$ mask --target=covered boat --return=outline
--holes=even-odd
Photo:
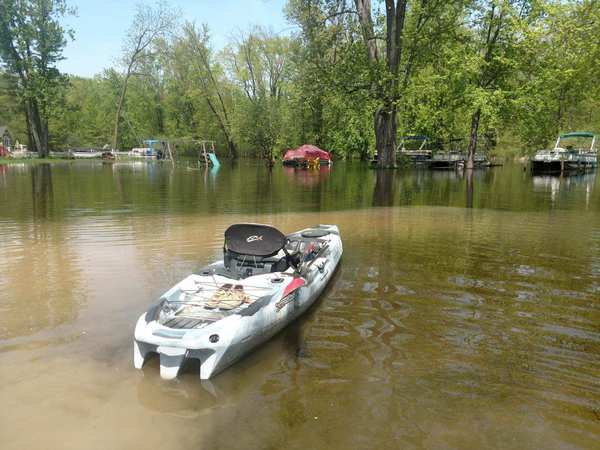
[[[318,162],[318,165],[331,165],[332,161],[330,153],[315,146],[306,144],[294,149],[288,150],[283,157],[283,165],[302,166],[310,166],[312,162]]]
[[[595,133],[585,132],[573,132],[560,135],[556,141],[553,149],[549,150],[540,150],[531,158],[531,168],[534,173],[551,173],[580,172],[596,168],[598,163],[596,143],[597,139]],[[586,141],[590,143],[587,145],[582,144]]]
[[[158,354],[160,358],[160,374],[163,379],[174,379],[187,358],[200,360],[200,379],[208,379],[233,363],[253,348],[267,340],[308,309],[321,293],[331,278],[340,260],[343,249],[337,225],[319,225],[286,236],[272,226],[255,224],[236,224],[225,230],[224,258],[189,276],[167,291],[153,307],[139,317],[134,334],[134,366],[140,370],[150,355]]]

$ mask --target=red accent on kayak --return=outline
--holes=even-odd
[[[285,287],[282,298],[284,298],[291,293],[305,284],[305,280],[301,278],[295,278]]]

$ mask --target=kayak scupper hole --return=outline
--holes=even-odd
[[[282,283],[284,280],[283,278],[279,277],[277,278],[275,278],[271,279],[271,283],[278,284],[278,283]]]

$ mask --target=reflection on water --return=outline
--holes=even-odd
[[[396,172],[392,170],[376,170],[376,181],[373,196],[373,206],[390,206],[394,204],[394,193],[395,195],[394,183]]]
[[[308,187],[313,187],[318,185],[326,180],[330,174],[331,168],[330,166],[322,166],[317,169],[305,169],[287,166],[284,166],[283,170],[291,184],[295,184]]]
[[[34,165],[31,168],[31,179],[32,187],[31,191],[32,197],[32,206],[34,218],[48,218],[54,209],[53,202],[52,174],[50,164],[42,163],[44,164]]]
[[[0,422],[1,448],[135,448],[142,441],[163,449],[202,448],[595,448],[600,436],[600,205],[596,178],[533,178],[518,168],[471,172],[375,171],[359,165],[337,164],[330,172],[294,171],[244,164],[223,164],[218,173],[145,163],[4,166],[0,176],[0,397],[7,412]],[[287,232],[314,223],[338,223],[346,250],[340,267],[324,296],[300,321],[209,383],[199,383],[197,367],[187,367],[179,381],[162,382],[155,359],[141,373],[131,367],[131,335],[136,317],[172,283],[220,255],[224,228],[236,221],[269,222]]]
[[[585,201],[586,209],[590,207],[591,194],[596,181],[596,175],[595,171],[590,173],[580,174],[575,174],[568,176],[536,175],[532,177],[533,181],[534,190],[550,193],[552,204],[556,201],[561,189],[564,191],[570,189],[585,190]]]

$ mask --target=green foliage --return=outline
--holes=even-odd
[[[55,65],[62,57],[62,51],[66,43],[65,34],[73,34],[63,29],[60,23],[62,17],[72,12],[67,6],[65,0],[1,0],[0,5],[0,59],[7,73],[13,76],[14,81],[13,88],[15,99],[26,113],[29,134],[34,148],[44,157],[48,152],[48,121],[56,110],[62,104],[67,78],[56,69]]]
[[[22,141],[27,135],[25,112],[34,102],[47,122],[51,148],[111,145],[116,113],[126,78],[128,87],[120,116],[120,147],[138,146],[145,138],[213,139],[221,156],[238,154],[268,158],[279,157],[286,149],[310,142],[331,151],[338,157],[370,158],[375,150],[374,111],[390,102],[397,108],[398,135],[426,134],[446,144],[469,135],[474,112],[479,111],[478,132],[508,151],[532,151],[554,139],[558,132],[579,129],[600,130],[600,85],[597,81],[600,57],[600,8],[596,1],[523,1],[493,0],[410,2],[403,31],[404,42],[395,76],[383,56],[376,64],[369,58],[353,0],[289,0],[285,11],[296,32],[286,36],[255,27],[233,39],[220,53],[212,48],[208,26],[189,24],[175,30],[168,26],[174,20],[168,13],[160,31],[128,72],[111,68],[92,78],[71,77],[69,81],[53,67],[61,56],[66,33],[58,20],[68,11],[64,1],[28,1],[0,0],[0,53],[4,69],[0,77],[0,100],[4,106],[0,117]],[[372,17],[377,51],[385,55],[386,20],[383,2],[374,2]],[[27,48],[34,49],[32,59],[14,58],[10,45],[19,45],[18,54],[25,54]],[[20,69],[32,74],[27,85],[21,80]],[[497,28],[498,34],[492,46],[488,45]]]
[[[514,79],[515,89],[513,111],[517,119],[513,123],[513,127],[525,143],[530,144],[533,151],[538,146],[549,144],[559,132],[580,129],[589,129],[597,131],[600,126],[600,112],[598,108],[598,100],[600,96],[600,86],[597,81],[600,67],[600,43],[598,39],[600,32],[600,5],[594,1],[583,1],[575,3],[558,2],[545,5],[542,19],[532,24],[524,31],[526,38],[522,41],[523,57],[518,61],[520,74]]]

